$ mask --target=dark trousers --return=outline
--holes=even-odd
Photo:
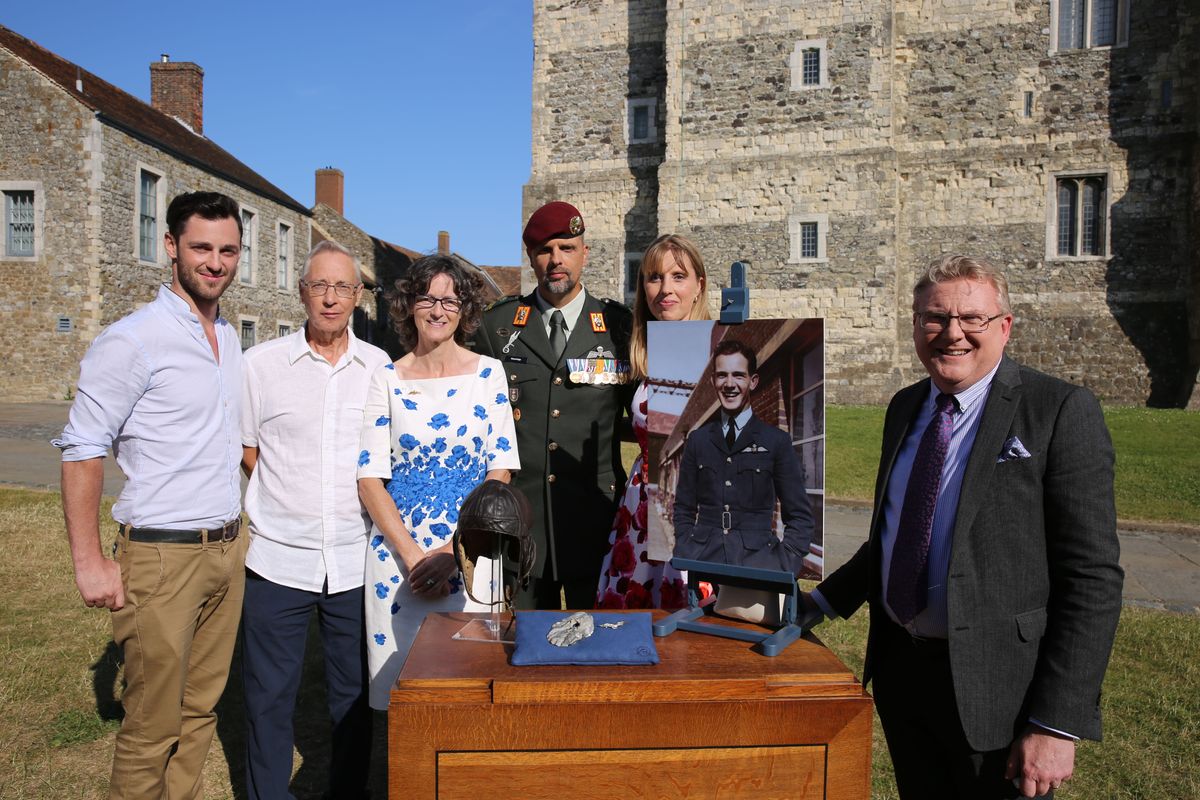
[[[293,761],[293,716],[301,677],[310,613],[316,607],[325,656],[327,700],[332,723],[332,746],[328,797],[356,798],[365,796],[370,753],[372,715],[369,706],[363,611],[364,597],[362,587],[334,594],[299,590],[271,582],[247,569],[242,625],[242,654],[247,734],[246,785],[250,800],[271,800],[291,798],[289,790]]]
[[[897,786],[902,800],[1005,800],[1021,796],[1012,781],[1003,777],[1010,749],[979,752],[971,748],[964,733],[955,698],[947,643],[943,640],[916,641],[901,627],[884,619],[878,655],[874,656],[873,693],[894,767]],[[1053,798],[1052,791],[1041,798]]]

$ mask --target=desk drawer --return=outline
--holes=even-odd
[[[631,787],[616,793],[627,797],[702,800],[749,798],[756,800],[819,800],[825,797],[826,747],[819,745],[692,748],[677,749],[571,750],[471,752],[442,752],[437,755],[437,797],[449,800],[493,795],[503,786],[503,796],[521,800],[612,800],[615,787]]]

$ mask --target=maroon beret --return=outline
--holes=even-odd
[[[585,229],[582,216],[574,206],[562,201],[553,201],[541,207],[531,215],[522,236],[526,248],[535,248],[552,239],[559,238],[572,238],[583,234]]]

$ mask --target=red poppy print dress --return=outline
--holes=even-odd
[[[598,608],[649,608],[678,609],[687,605],[686,575],[675,569],[668,562],[649,560],[647,553],[647,529],[648,507],[647,491],[648,397],[647,383],[643,382],[635,394],[631,409],[634,429],[641,451],[633,466],[617,513],[609,540],[610,550],[603,560],[596,604]]]

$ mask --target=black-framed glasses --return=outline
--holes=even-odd
[[[916,319],[921,328],[928,332],[941,332],[949,327],[951,320],[958,320],[960,329],[965,333],[979,333],[987,330],[991,322],[1006,315],[1002,313],[991,316],[979,314],[956,315],[927,311],[915,313]]]
[[[414,301],[414,309],[427,310],[432,308],[436,303],[440,303],[444,311],[452,313],[457,313],[461,308],[462,304],[460,299],[456,297],[436,297],[429,295],[418,295]]]
[[[315,296],[325,296],[329,289],[333,289],[337,297],[344,298],[350,298],[362,285],[361,283],[351,284],[343,282],[331,283],[324,281],[313,281],[301,280],[300,284],[306,291]]]

